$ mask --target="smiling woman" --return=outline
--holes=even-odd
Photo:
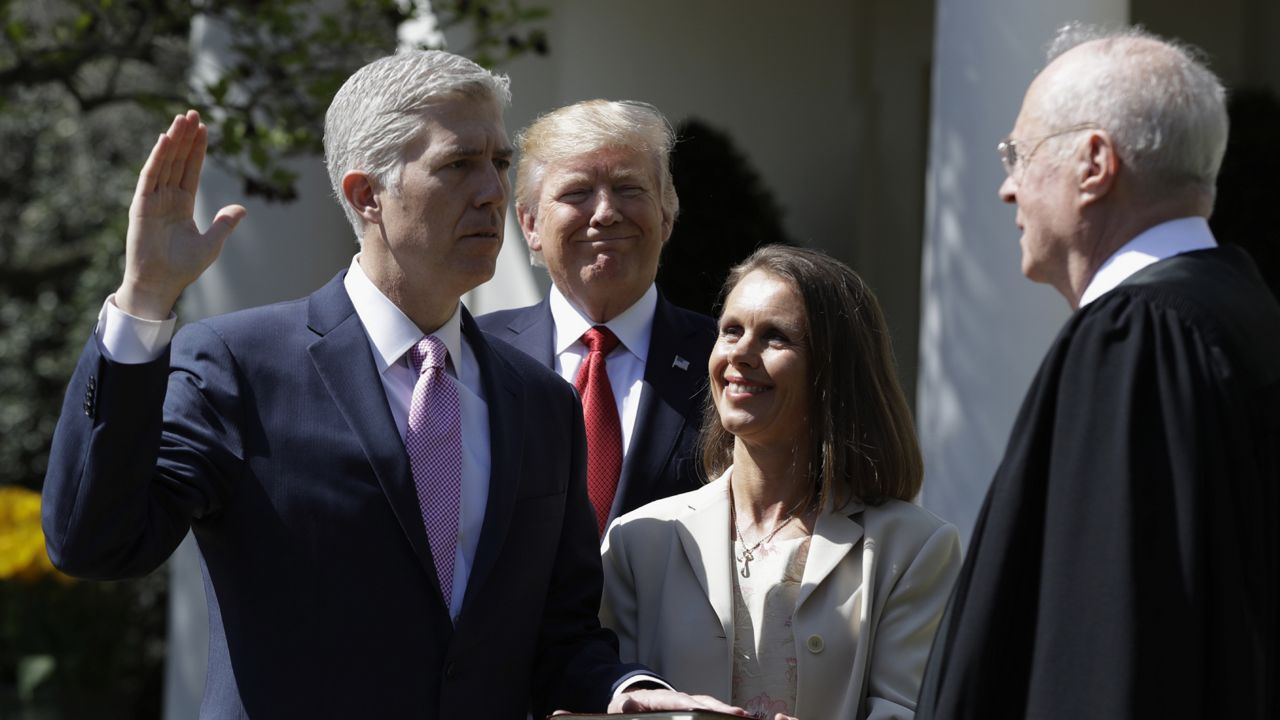
[[[912,717],[931,640],[960,564],[956,529],[910,502],[922,486],[922,464],[908,407],[896,377],[887,329],[876,298],[852,269],[818,251],[768,245],[733,269],[726,283],[718,339],[709,359],[710,398],[703,438],[705,471],[716,480],[696,491],[658,501],[617,519],[609,530],[603,550],[606,579],[601,619],[619,634],[622,658],[646,663],[682,690],[725,698],[762,718]]]
[[[792,283],[758,268],[746,274],[727,296],[719,325],[719,338],[709,361],[711,399],[723,429],[745,445],[762,448],[773,446],[789,454],[794,462],[805,458],[807,445],[808,396],[810,389],[804,308],[799,292]]]
[[[728,376],[754,371],[748,357],[734,363],[735,338],[748,318],[765,333],[775,356],[787,345],[811,359],[800,387],[805,412],[789,430],[785,446],[775,448],[787,452],[799,483],[802,477],[816,504],[842,503],[853,497],[874,504],[890,498],[910,501],[921,489],[923,468],[910,411],[897,378],[890,336],[878,300],[861,278],[847,266],[821,252],[777,245],[764,247],[729,272],[722,294],[726,299],[720,322],[721,334],[709,366],[713,391]],[[744,440],[728,427],[719,405],[707,414],[703,430],[704,466],[709,477],[714,477],[739,460]]]

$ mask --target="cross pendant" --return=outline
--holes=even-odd
[[[743,578],[750,578],[749,563],[755,559],[750,549],[744,549],[741,559],[744,564],[740,573]]]

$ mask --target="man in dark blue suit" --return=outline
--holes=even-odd
[[[602,532],[608,520],[654,500],[698,487],[694,453],[705,401],[707,360],[716,335],[713,319],[669,304],[654,286],[661,250],[669,237],[679,206],[669,168],[669,156],[675,137],[668,122],[655,108],[641,103],[594,100],[569,105],[542,116],[521,134],[516,193],[516,210],[535,264],[545,264],[554,284],[547,298],[535,306],[489,314],[477,319],[481,327],[522,350],[580,388],[587,409],[591,496]],[[620,437],[621,462],[596,474],[616,440],[598,438],[592,423],[592,394],[585,386],[590,353],[585,333],[592,328],[606,328],[617,343],[606,355],[608,394],[613,406],[608,423]]]
[[[361,245],[349,268],[310,297],[194,323],[173,336],[173,308],[180,293],[208,267],[246,210],[230,205],[200,234],[192,213],[208,136],[195,111],[176,117],[143,168],[131,208],[123,283],[106,304],[73,376],[54,441],[44,493],[43,521],[51,558],[64,571],[92,579],[150,573],[192,529],[200,549],[211,615],[210,669],[201,716],[220,718],[334,717],[519,718],[560,708],[591,710],[718,705],[659,688],[639,667],[619,665],[613,637],[595,621],[601,585],[595,526],[585,491],[582,413],[570,387],[517,350],[485,337],[459,302],[460,295],[491,277],[502,236],[511,150],[501,116],[509,97],[506,80],[447,52],[411,52],[373,62],[347,80],[326,115],[325,149],[330,175]]]

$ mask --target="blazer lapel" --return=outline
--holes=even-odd
[[[822,513],[817,520],[810,544],[799,595],[797,601],[797,612],[816,589],[839,564],[863,536],[863,526],[853,519],[861,513],[864,506],[860,501],[853,500],[841,509]]]
[[[514,346],[546,367],[554,369],[554,323],[549,304],[549,298],[545,297],[542,302],[517,315],[510,320],[506,328],[511,334],[503,340]]]
[[[520,420],[524,415],[524,397],[510,368],[488,343],[465,307],[462,313],[462,331],[479,365],[489,418],[490,438],[490,480],[485,513],[473,568],[469,578],[463,604],[463,612],[491,572],[504,545],[521,479],[521,459],[523,455],[523,436]]]
[[[645,494],[671,461],[679,438],[687,422],[686,417],[698,414],[690,412],[701,387],[707,381],[705,364],[692,364],[688,358],[681,356],[682,349],[690,344],[698,329],[682,321],[672,312],[670,304],[660,295],[657,303],[637,415],[637,426],[620,477],[618,494],[614,506],[615,512],[636,507],[654,498]]]
[[[320,336],[307,348],[313,364],[342,415],[361,445],[401,527],[438,595],[439,587],[404,445],[391,414],[383,387],[370,350],[368,337],[342,282],[345,270],[308,299],[308,326]],[[447,600],[441,597],[442,607],[447,608]]]
[[[723,631],[732,644],[733,636],[732,563],[731,558],[733,551],[729,538],[730,512],[726,474],[689,497],[692,512],[677,520],[677,533],[690,566],[702,588],[703,592],[721,621]]]

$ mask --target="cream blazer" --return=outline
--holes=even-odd
[[[817,518],[793,620],[798,669],[796,716],[802,720],[833,718],[913,718],[927,653],[961,563],[957,529],[922,508],[893,499],[877,507],[855,502]],[[727,474],[697,490],[656,501],[616,519],[608,529],[602,550],[605,581],[600,621],[618,633],[622,660],[645,663],[679,690],[730,700],[734,622],[731,573],[736,571],[731,536]]]

